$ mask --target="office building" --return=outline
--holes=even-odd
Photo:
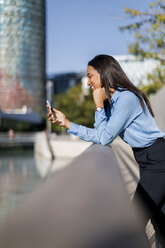
[[[45,94],[45,0],[0,0],[0,53],[0,111],[6,113],[26,114],[26,112],[40,111],[44,104],[43,98]]]
[[[85,73],[77,72],[72,72],[68,73],[58,73],[53,75],[49,75],[47,78],[47,80],[50,80],[53,84],[53,92],[51,93],[58,94],[64,92],[66,92],[75,85],[81,82],[81,80]]]

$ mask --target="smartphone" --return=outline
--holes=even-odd
[[[52,108],[49,101],[47,99],[46,102],[49,108],[49,114],[50,112],[53,116],[55,121],[55,119],[56,119],[53,112],[52,113]]]
[[[54,114],[52,112],[52,108],[49,101],[47,99],[46,102],[49,108],[49,113],[50,113]]]
[[[50,111],[51,111],[51,106],[48,100],[46,100],[46,102],[48,106]]]

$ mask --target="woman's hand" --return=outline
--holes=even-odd
[[[49,121],[50,121],[54,124],[60,126],[66,127],[68,130],[70,126],[70,121],[66,119],[65,115],[60,111],[59,111],[54,108],[52,108],[52,110],[51,108],[52,114],[48,108],[48,110],[49,112],[47,116],[49,117]]]
[[[95,89],[93,92],[93,97],[96,107],[100,107],[104,108],[104,100],[106,100],[108,98],[106,92],[105,93],[105,89],[104,87],[100,88],[102,87]]]

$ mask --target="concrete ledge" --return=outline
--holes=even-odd
[[[128,198],[122,179],[117,161],[111,148],[100,145],[92,145],[72,162],[68,167],[51,176],[51,178],[29,197],[26,202],[13,213],[0,227],[0,247],[7,248],[16,248],[20,247],[27,248],[50,248],[54,247],[59,248],[118,248],[123,247],[132,248],[149,248],[148,244],[144,236],[139,220],[130,206]]]

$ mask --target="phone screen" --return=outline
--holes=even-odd
[[[51,106],[48,100],[46,100],[46,102],[50,110],[51,110]]]

